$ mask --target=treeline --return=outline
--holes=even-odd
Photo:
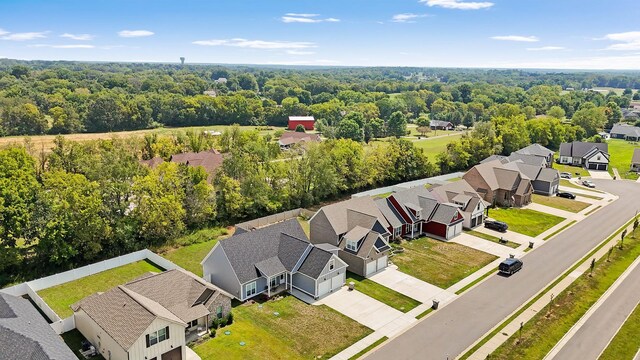
[[[163,126],[224,125],[234,124],[284,126],[289,115],[314,115],[320,122],[322,130],[330,134],[340,132],[352,138],[355,121],[364,139],[401,134],[403,121],[411,122],[421,116],[471,126],[476,122],[489,120],[501,111],[500,107],[507,104],[518,105],[528,118],[546,114],[554,107],[559,107],[569,119],[585,103],[590,102],[599,107],[614,103],[623,108],[628,106],[631,99],[640,96],[630,88],[640,88],[640,76],[632,73],[557,73],[509,70],[469,70],[402,68],[304,68],[284,69],[261,67],[229,67],[201,65],[183,66],[163,64],[97,64],[66,62],[23,62],[0,59],[0,136],[104,132],[142,129]],[[578,90],[594,86],[629,87],[623,96]],[[564,91],[570,84],[577,91]],[[344,119],[351,121],[339,129]]]
[[[215,225],[224,226],[244,220],[299,207],[304,207],[362,189],[430,176],[436,172],[435,166],[429,163],[424,154],[409,141],[396,139],[367,146],[350,140],[330,140],[311,146],[304,152],[281,156],[277,143],[261,137],[257,131],[242,131],[232,126],[216,142],[195,133],[185,136],[149,136],[145,138],[117,139],[88,142],[71,142],[58,137],[52,152],[45,154],[31,148],[27,140],[26,146],[0,150],[0,285],[37,277],[148,247],[170,246],[175,239],[194,230]],[[203,169],[166,162],[152,170],[139,162],[142,157],[161,156],[168,158],[172,152],[207,150],[213,146],[227,152],[223,165],[211,182]]]

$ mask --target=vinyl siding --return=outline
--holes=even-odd
[[[109,360],[109,350],[111,353],[111,360],[128,360],[127,352],[96,323],[81,309],[73,315],[76,327],[89,342],[96,347],[97,351],[106,359]]]
[[[155,357],[161,360],[161,355],[174,349],[182,346],[182,359],[186,359],[185,341],[185,328],[181,325],[158,318],[149,326],[149,327],[145,333],[135,342],[129,351],[129,360],[138,360],[151,359]],[[158,343],[147,348],[146,345],[146,334],[159,330],[168,326],[169,328],[170,339]]]
[[[314,280],[309,277],[304,275],[300,273],[295,273],[293,276],[293,286],[301,289],[314,296],[317,294],[316,289],[316,284]]]
[[[364,263],[365,263],[364,259],[363,259],[343,250],[339,250],[339,255],[340,259],[344,261],[348,265],[347,270],[359,275],[365,276],[365,267]]]
[[[241,288],[235,273],[220,244],[219,243],[215,245],[210,256],[204,261],[203,268],[204,279],[219,287],[239,299],[242,298]]]
[[[310,221],[310,242],[314,244],[327,243],[337,246],[338,244],[338,236],[335,232],[328,220],[323,210],[320,210],[314,215]]]
[[[256,284],[256,294],[252,295],[249,297],[245,297],[247,285],[253,282],[254,281],[251,281],[247,283],[242,285],[242,295],[241,300],[246,300],[268,290],[266,288],[267,284],[267,279],[262,277],[255,280]]]

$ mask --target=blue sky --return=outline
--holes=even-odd
[[[640,69],[640,1],[634,0],[228,0],[0,0],[0,58],[64,60],[177,62],[181,55],[192,63],[394,66],[485,67],[600,69]]]

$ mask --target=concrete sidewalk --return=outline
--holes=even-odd
[[[578,213],[563,210],[548,206],[543,205],[533,202],[523,207],[523,209],[529,209],[550,214],[568,219],[575,220],[581,219],[583,216]]]
[[[546,310],[551,300],[551,294],[559,294],[590,268],[590,261],[587,259],[572,272],[541,297],[512,321],[508,324],[497,334],[471,355],[468,359],[475,360],[484,360],[500,346],[518,331],[521,323],[526,323],[538,313]],[[618,237],[614,237],[605,245],[592,256],[592,258],[600,259],[606,255],[610,247],[615,245],[618,241]],[[480,337],[476,343],[483,339],[493,331],[491,328],[484,336]],[[476,344],[474,343],[461,353],[464,354]],[[628,226],[628,231],[632,230],[632,226]],[[500,326],[502,322],[496,325],[496,327]],[[531,298],[536,298],[536,294]]]
[[[517,258],[518,256],[525,252],[523,250],[519,250],[502,245],[498,243],[483,239],[464,232],[449,241],[451,242],[458,243],[477,250],[497,256],[503,258],[507,258],[511,254],[515,254]]]
[[[426,304],[431,305],[433,299],[439,300],[442,305],[456,297],[454,293],[447,292],[446,290],[399,271],[395,265],[391,265],[378,273],[370,277],[369,279],[386,287]]]

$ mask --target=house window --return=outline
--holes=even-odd
[[[421,218],[421,211],[417,211],[416,214],[416,218],[419,219]]]
[[[355,241],[347,240],[346,247],[347,250],[353,251],[357,251],[357,242]]]
[[[170,328],[166,327],[146,335],[146,347],[148,348],[158,343],[166,340],[169,339],[169,329]]]
[[[504,200],[508,200],[508,193],[505,193],[504,198]]]
[[[278,284],[278,278],[276,277],[272,277],[270,281],[270,285],[272,288],[277,286]]]
[[[198,320],[196,320],[198,319],[194,320],[188,323],[188,328],[194,327],[198,325]]]
[[[255,281],[251,283],[246,285],[246,297],[249,297],[256,294],[256,283]]]
[[[400,237],[402,233],[402,227],[396,227],[398,228],[394,228],[394,238]]]
[[[332,259],[331,261],[330,259],[329,269],[330,271],[334,269],[335,263],[336,262]]]
[[[216,314],[218,319],[221,319],[223,316],[223,308],[222,306],[218,306],[217,309]]]

